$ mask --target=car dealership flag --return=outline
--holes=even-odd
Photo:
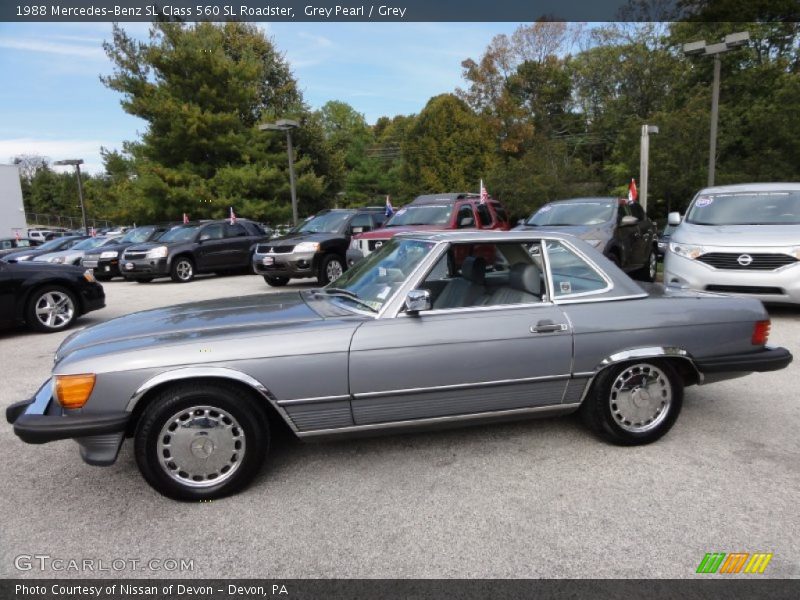
[[[188,224],[189,222],[189,218],[187,214],[188,213],[183,213],[183,224]]]
[[[629,204],[632,204],[638,200],[638,193],[635,180],[632,177],[629,187],[627,200]]]
[[[90,233],[91,237],[96,237],[97,234],[96,231],[95,227],[91,227],[90,229]]]
[[[388,219],[390,217],[394,214],[394,210],[393,207],[391,203],[390,197],[387,193],[386,197],[385,208],[385,215]]]
[[[480,181],[480,201],[481,203],[485,203],[488,199],[489,198],[487,189],[484,185],[482,178]]]
[[[236,221],[236,216],[232,207],[231,205],[230,210],[230,224],[233,225]]]

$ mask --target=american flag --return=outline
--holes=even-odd
[[[632,177],[629,187],[627,200],[628,204],[632,204],[636,202],[638,198],[638,193],[635,180]]]
[[[482,178],[480,181],[480,201],[481,203],[485,203],[489,198],[488,192],[485,186],[484,185]]]
[[[233,225],[236,221],[236,216],[232,207],[231,205],[230,210],[230,217],[229,215],[230,220],[230,224]]]
[[[183,213],[183,222],[184,224],[188,224],[189,222],[189,218],[187,214],[188,213]]]
[[[385,215],[388,219],[390,217],[394,214],[394,210],[393,208],[390,199],[390,197],[387,193],[386,197],[385,210]]]
[[[91,227],[90,229],[90,233],[91,237],[96,237],[96,231],[95,227]]]
[[[20,230],[19,229],[15,229],[15,236],[16,240],[20,240],[21,238]]]

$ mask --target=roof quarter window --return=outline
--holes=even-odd
[[[546,244],[547,255],[553,286],[553,295],[555,299],[571,297],[579,297],[601,293],[611,288],[611,282],[583,257],[577,253],[569,246],[558,240],[548,240]]]

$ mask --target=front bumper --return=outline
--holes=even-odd
[[[95,275],[120,276],[120,260],[117,258],[110,259],[108,258],[104,259],[95,257],[91,257],[82,259],[82,266],[93,269]]]
[[[766,303],[783,303],[800,304],[800,262],[774,270],[718,269],[697,260],[685,258],[667,250],[664,260],[664,285],[686,286],[692,289],[756,298]]]
[[[120,272],[124,278],[128,279],[149,278],[169,276],[169,266],[167,258],[147,259],[148,258],[134,259],[128,259],[123,256],[120,262]]]
[[[360,249],[352,248],[348,248],[346,255],[346,259],[348,267],[351,267],[365,258],[366,255]]]
[[[39,444],[66,439],[75,439],[79,445],[83,460],[89,464],[102,466],[111,464],[116,460],[131,414],[126,411],[120,411],[88,414],[64,411],[53,398],[53,382],[51,378],[42,386],[33,398],[13,404],[6,408],[6,420],[13,425],[14,432],[24,443]]]
[[[252,263],[254,272],[261,275],[292,278],[302,278],[315,277],[317,272],[318,253],[312,252],[291,252],[287,253],[275,253],[255,254]]]

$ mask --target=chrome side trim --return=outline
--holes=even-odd
[[[295,433],[299,432],[292,420],[286,412],[278,403],[273,394],[261,383],[251,376],[236,370],[224,367],[187,367],[161,373],[151,378],[141,385],[131,397],[126,407],[127,412],[132,412],[139,401],[147,392],[157,386],[174,381],[196,378],[209,377],[234,380],[244,384],[260,394],[264,399],[268,401]]]
[[[698,377],[698,384],[702,384],[704,380],[704,376],[696,366],[692,357],[687,351],[681,348],[673,347],[645,347],[625,350],[611,355],[603,359],[588,380],[581,396],[582,403],[598,374],[608,367],[618,363],[630,360],[638,360],[642,359],[666,357],[671,358],[679,358],[687,361],[692,367]]]
[[[637,299],[647,298],[649,294],[643,293],[641,294],[633,294],[624,296],[608,297],[595,298],[577,297],[572,296],[562,300],[557,300],[554,302],[558,305],[564,305],[603,302],[610,302]]]
[[[341,401],[349,401],[352,397],[349,395],[342,395],[338,396],[330,396],[316,397],[292,399],[281,400],[277,400],[277,403],[282,406],[291,405],[321,403]]]
[[[342,435],[364,432],[397,429],[403,429],[469,421],[491,420],[528,414],[537,414],[541,416],[548,416],[572,412],[579,407],[581,403],[574,403],[565,405],[561,404],[547,406],[484,412],[461,415],[438,417],[364,425],[359,425],[333,429],[317,430],[298,432],[298,437],[309,438]]]
[[[374,398],[381,397],[422,393],[438,391],[451,390],[466,389],[478,387],[488,387],[504,385],[509,385],[539,381],[569,379],[571,376],[568,374],[564,375],[531,377],[527,378],[511,379],[459,384],[416,388],[412,388],[353,394],[354,399]]]
[[[543,302],[536,303],[526,303],[479,306],[475,306],[457,307],[441,309],[433,309],[422,312],[425,316],[430,315],[437,315],[460,314],[476,312],[484,312],[504,310],[536,309],[540,307],[554,307],[553,302]],[[412,316],[404,312],[400,312],[397,316],[399,318]],[[412,318],[417,318],[415,314]]]

